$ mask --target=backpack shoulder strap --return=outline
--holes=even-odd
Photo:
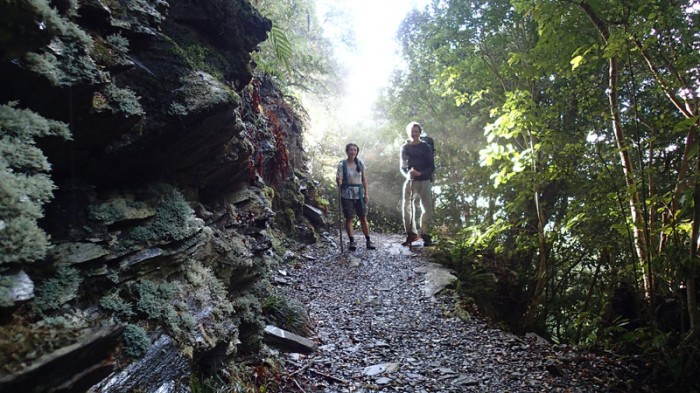
[[[345,159],[341,161],[343,176],[342,187],[345,188],[347,187],[348,181],[347,177],[348,173],[348,170],[347,159]]]
[[[358,168],[360,172],[364,172],[364,163],[358,158],[356,158]]]

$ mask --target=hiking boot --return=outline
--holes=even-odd
[[[356,244],[354,240],[352,241],[350,241],[348,247],[350,251],[355,251],[356,249]]]
[[[370,240],[367,240],[366,245],[366,249],[371,250],[377,249],[374,243]]]
[[[407,237],[406,241],[402,243],[402,246],[409,246],[415,241],[419,240],[421,238],[416,234],[411,232],[411,233],[408,234]]]
[[[434,244],[430,235],[426,234],[421,235],[421,237],[423,240],[423,246],[426,247],[433,246]]]

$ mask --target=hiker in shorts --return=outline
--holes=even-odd
[[[338,167],[336,181],[340,189],[342,210],[345,218],[345,225],[349,240],[348,250],[354,251],[356,247],[354,236],[353,220],[356,215],[359,218],[362,231],[366,240],[366,249],[371,250],[376,248],[369,236],[369,226],[367,220],[367,204],[369,200],[367,181],[363,162],[357,158],[359,151],[359,147],[353,143],[348,143],[345,148],[347,159],[341,161]]]
[[[407,237],[401,245],[408,246],[422,237],[424,246],[432,246],[433,244],[429,231],[432,223],[433,204],[432,199],[432,184],[431,177],[434,171],[434,157],[432,147],[420,138],[422,131],[421,125],[416,122],[412,122],[407,125],[406,130],[409,140],[401,147],[400,162],[400,170],[406,179],[403,186],[403,192],[402,205],[404,225]],[[417,221],[415,212],[417,202],[421,208],[421,214]]]

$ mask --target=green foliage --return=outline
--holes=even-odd
[[[315,3],[309,0],[305,0],[294,2],[280,2],[272,0],[261,0],[253,3],[256,8],[266,17],[272,21],[273,26],[268,39],[260,45],[260,51],[252,54],[255,61],[261,71],[273,75],[279,80],[281,85],[295,93],[306,91],[323,96],[327,95],[329,87],[334,85],[336,64],[333,59],[333,52],[330,44],[324,37],[319,23],[316,16]]]
[[[42,152],[35,146],[35,139],[47,136],[59,136],[67,139],[71,136],[67,127],[64,123],[46,119],[28,110],[16,108],[16,104],[12,103],[8,105],[0,105],[0,264],[33,262],[44,257],[48,246],[48,236],[37,226],[37,220],[43,216],[42,206],[51,199],[54,186],[47,174],[51,167]]]
[[[169,41],[175,50],[188,64],[194,70],[200,70],[208,73],[218,80],[223,80],[220,64],[226,64],[226,61],[221,54],[207,46],[205,46],[202,42],[185,40],[184,42]]]
[[[192,209],[179,191],[167,185],[159,185],[148,191],[150,193],[157,193],[159,198],[157,202],[155,216],[151,218],[142,225],[131,229],[123,235],[121,242],[122,247],[132,248],[137,246],[154,245],[162,242],[179,241],[191,236],[197,229],[194,224],[194,214]],[[94,214],[110,212],[95,211]]]
[[[192,375],[189,381],[189,388],[194,393],[258,393],[275,392],[280,390],[280,374],[282,366],[275,360],[268,358],[259,363],[251,363],[247,361],[228,364],[223,373],[208,377]]]
[[[137,305],[137,309],[147,315],[149,319],[159,320],[168,316],[172,307],[173,299],[178,289],[172,283],[163,283],[157,284],[151,281],[142,281],[137,286],[138,298]]]
[[[42,30],[46,30],[51,39],[50,49],[37,50],[41,47],[30,48],[37,51],[24,54],[24,60],[29,69],[43,76],[52,84],[58,86],[72,85],[79,82],[95,83],[103,80],[103,75],[89,55],[93,42],[89,35],[70,19],[77,16],[76,7],[70,6],[62,13],[47,0],[31,0],[26,2],[32,18],[31,26],[37,25],[35,21],[41,21]],[[41,34],[36,32],[30,32],[35,36]],[[15,30],[11,34],[22,34]]]
[[[187,311],[187,308],[183,301],[184,296],[181,284],[164,282],[157,284],[149,280],[145,280],[140,282],[136,285],[137,297],[135,308],[140,312],[145,315],[150,319],[162,323],[176,337],[181,338],[192,335],[196,325],[194,317]]]
[[[139,97],[134,92],[127,88],[120,88],[113,84],[108,84],[100,91],[94,93],[92,103],[92,109],[96,112],[108,111],[113,114],[120,114],[126,116],[139,116],[145,113],[139,101]]]
[[[232,302],[237,316],[241,321],[254,323],[263,326],[260,316],[262,315],[262,310],[260,302],[254,294],[247,294],[238,297]]]
[[[56,310],[71,300],[75,298],[78,292],[82,279],[77,269],[65,266],[59,266],[56,272],[56,276],[48,279],[39,286],[36,291],[36,297],[32,303],[35,312],[42,314],[47,311]]]
[[[308,336],[311,332],[309,319],[303,304],[293,299],[288,299],[282,296],[276,295],[266,297],[262,304],[262,310],[263,314],[269,323],[284,329],[303,336]]]
[[[292,50],[291,45],[286,35],[283,30],[275,25],[274,24],[270,33],[270,38],[273,45],[274,51],[278,60],[283,63],[288,73],[291,73],[290,60],[292,56]]]
[[[36,50],[48,44],[53,39],[71,38],[81,43],[90,43],[89,36],[75,25],[70,19],[77,17],[77,1],[71,0],[62,3],[60,8],[45,0],[29,0],[27,1],[7,1],[3,3],[3,11],[0,17],[0,45],[3,49],[2,54],[2,61],[23,56],[28,52]]]
[[[100,300],[100,306],[104,309],[108,311],[112,312],[116,320],[121,321],[128,321],[131,317],[135,315],[131,304],[127,302],[116,294],[112,294],[104,297]]]
[[[687,264],[694,206],[691,190],[682,179],[685,164],[695,168],[696,150],[684,154],[685,139],[696,131],[699,52],[695,50],[699,20],[690,0],[672,5],[659,1],[603,4],[584,1],[573,6],[555,1],[495,1],[434,2],[424,11],[415,11],[403,21],[399,34],[406,66],[397,72],[379,108],[393,128],[416,118],[439,144],[435,228],[450,245],[442,260],[459,271],[464,287],[490,287],[496,292],[468,290],[464,293],[480,302],[474,291],[486,295],[480,301],[511,299],[499,305],[520,308],[529,301],[540,271],[535,268],[541,260],[546,266],[543,298],[533,328],[545,326],[554,341],[615,348],[615,342],[628,341],[623,349],[638,353],[646,351],[639,343],[649,343],[658,354],[676,347],[670,337],[654,334],[654,339],[632,334],[635,323],[653,327],[658,321],[638,309],[636,319],[607,315],[617,283],[629,282],[637,293],[641,262],[653,268],[658,287],[656,296],[676,296],[698,264]],[[639,193],[644,202],[644,226],[651,256],[648,261],[640,261],[635,247],[629,209],[629,189]],[[610,57],[619,63],[620,134],[612,135],[608,87]],[[626,183],[620,163],[619,146],[626,146],[634,160],[631,186]],[[679,381],[687,378],[693,355],[672,363]],[[591,16],[599,16],[605,30],[591,23]],[[688,306],[678,301],[678,314]]]
[[[155,214],[155,209],[151,208],[147,202],[138,200],[128,197],[118,198],[104,202],[106,203],[93,204],[88,207],[89,218],[94,221],[102,222],[106,225],[110,225],[123,220],[127,220],[135,216],[142,219]],[[139,214],[133,214],[133,212],[139,212]]]
[[[239,327],[239,335],[244,351],[255,351],[259,350],[262,340],[262,332],[265,325],[261,315],[263,315],[260,300],[253,293],[250,293],[236,297],[232,302],[235,313],[234,319]]]
[[[124,348],[125,354],[135,359],[142,357],[147,352],[151,345],[151,341],[146,331],[139,326],[130,324],[125,327],[123,334]]]
[[[115,34],[105,37],[106,40],[114,50],[121,54],[125,54],[128,53],[129,47],[129,43],[127,39],[120,34]]]

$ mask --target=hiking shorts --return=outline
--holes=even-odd
[[[353,199],[341,198],[341,202],[342,206],[343,214],[346,219],[354,217],[355,213],[359,217],[366,216],[366,212],[365,205],[362,200],[358,199]]]

